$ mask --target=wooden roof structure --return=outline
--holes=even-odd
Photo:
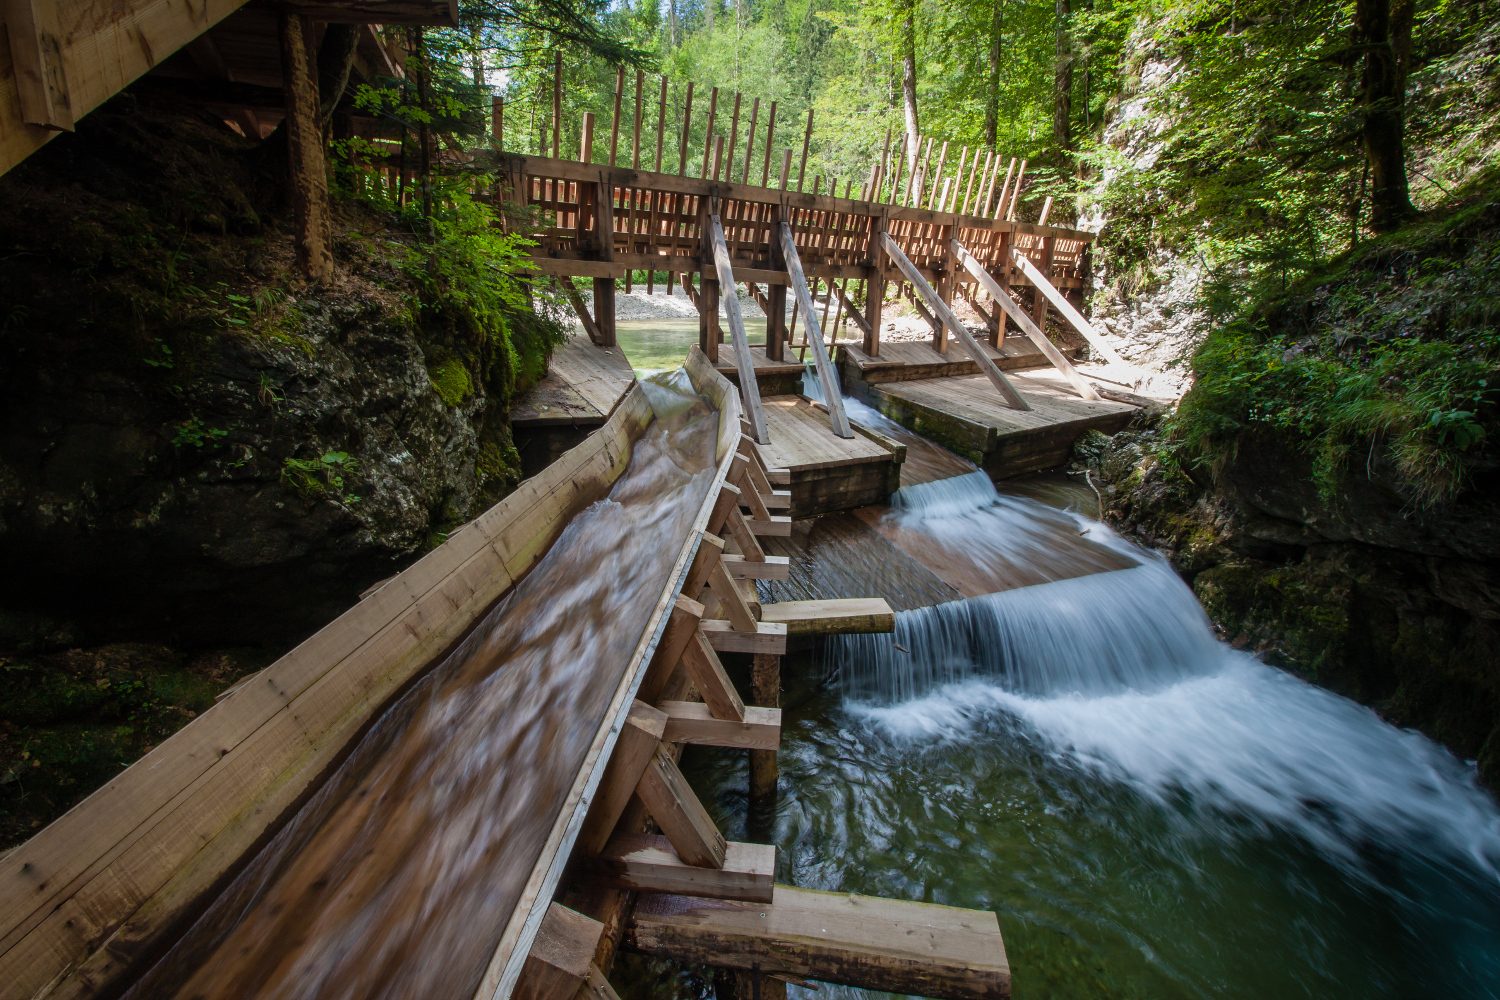
[[[211,101],[219,97],[231,116],[240,108],[271,104],[269,98],[280,93],[281,77],[277,20],[283,10],[302,15],[315,22],[375,25],[457,23],[456,0],[295,0],[275,6],[261,0],[19,0],[0,0],[0,175],[60,133],[73,130],[77,121],[143,75],[159,71],[163,79],[214,84],[204,95]],[[367,76],[400,74],[400,60],[371,30],[362,36],[355,67]]]

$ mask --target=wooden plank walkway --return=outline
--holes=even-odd
[[[547,375],[511,409],[512,426],[523,428],[556,425],[575,427],[590,427],[602,424],[626,394],[635,380],[635,373],[621,348],[599,348],[581,333],[572,335],[553,352]]]
[[[792,504],[790,512],[794,518],[881,503],[899,486],[901,465],[905,454],[904,447],[855,424],[853,438],[838,438],[830,428],[827,412],[801,396],[778,396],[765,399],[766,416],[770,430],[770,443],[761,449],[769,466],[788,470]]]
[[[887,415],[976,463],[997,479],[1057,468],[1066,464],[1073,442],[1085,431],[1094,428],[1109,434],[1127,426],[1137,407],[1105,399],[1090,401],[1078,398],[1055,369],[1016,370],[1009,374],[1034,409],[1020,412],[1008,407],[984,376],[974,375],[853,385],[857,394]]]
[[[870,383],[943,377],[978,373],[978,366],[961,346],[950,338],[947,353],[937,351],[930,340],[881,343],[879,357],[873,357],[860,345],[840,344],[840,364],[852,376]],[[980,341],[983,350],[1002,370],[1009,371],[1043,366],[1048,363],[1040,350],[1025,337],[1011,335],[999,349],[987,341]]]

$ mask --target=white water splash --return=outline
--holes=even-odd
[[[1500,881],[1500,809],[1475,781],[1474,770],[1419,734],[1390,727],[1371,711],[1218,643],[1191,592],[1163,561],[1079,517],[1094,542],[1134,554],[1138,566],[900,613],[894,635],[845,637],[832,645],[833,658],[855,713],[892,738],[924,742],[964,739],[996,711],[1022,719],[1054,757],[1166,803],[1187,795],[1192,809],[1235,817],[1223,830],[1276,826],[1299,835],[1342,864],[1357,868],[1360,853],[1373,845],[1418,858],[1459,860],[1491,880]],[[1056,518],[1058,512],[1029,501],[996,497],[981,475],[901,491],[895,518],[937,539],[970,538],[966,552],[979,561],[994,553],[993,539],[1013,538],[1026,518]]]

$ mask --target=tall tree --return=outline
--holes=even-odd
[[[1371,180],[1371,228],[1378,233],[1389,232],[1416,213],[1409,196],[1404,147],[1404,102],[1414,0],[1356,0],[1354,24],[1355,43],[1364,53],[1360,95],[1363,146]]]
[[[900,26],[900,50],[902,65],[902,95],[905,127],[907,136],[907,152],[911,175],[914,179],[920,138],[917,97],[915,34],[915,0],[899,0]]]
[[[1072,83],[1074,59],[1071,24],[1071,0],[1056,0],[1055,49],[1053,100],[1053,141],[1065,160],[1073,149],[1071,125],[1072,109]]]
[[[983,141],[991,149],[996,148],[1000,98],[1000,76],[1003,29],[1003,18],[1004,0],[991,0],[991,10],[987,85],[984,110]]]

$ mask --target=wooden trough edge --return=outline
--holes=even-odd
[[[0,979],[8,996],[81,996],[116,988],[163,948],[166,935],[188,918],[310,794],[377,713],[533,567],[579,509],[608,491],[627,465],[635,439],[654,417],[642,392],[635,387],[597,432],[460,531],[226,697],[25,843],[0,858]],[[652,616],[573,790],[476,996],[504,996],[520,972],[588,803],[662,628],[735,451],[741,408],[733,387],[695,350],[686,367],[696,389],[720,406],[716,477]]]

